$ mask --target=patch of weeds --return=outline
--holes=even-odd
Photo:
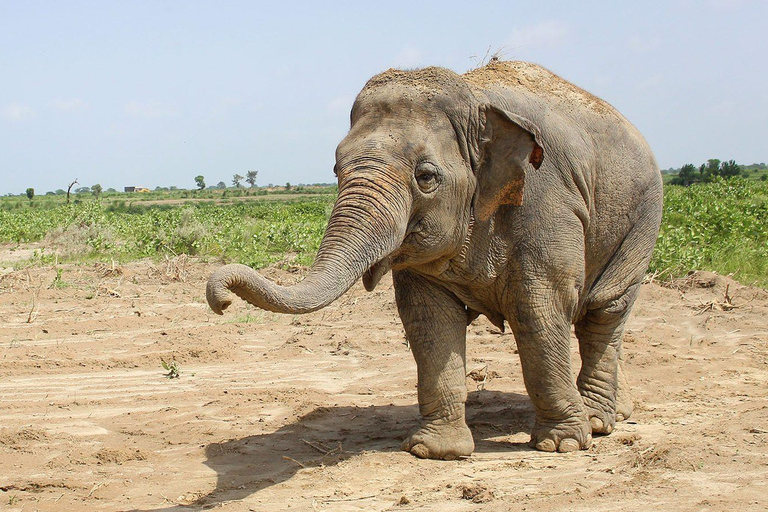
[[[162,367],[168,372],[164,375],[170,379],[179,378],[180,376],[181,369],[179,365],[175,360],[166,361],[162,357],[161,360]]]
[[[8,505],[10,506],[14,506],[18,501],[18,496],[14,494],[13,494],[9,496],[8,501]]]
[[[197,254],[201,249],[204,239],[208,235],[207,231],[200,221],[196,220],[194,208],[187,208],[182,211],[176,228],[173,233],[171,244],[175,254],[185,253],[192,255]]]
[[[56,275],[53,280],[49,288],[56,289],[63,289],[69,287],[69,283],[67,283],[62,279],[63,269],[61,268],[56,268]]]
[[[114,237],[110,229],[106,226],[100,225],[95,219],[85,220],[76,221],[66,226],[54,228],[46,234],[43,240],[43,245],[65,259],[73,257],[78,257],[101,251],[114,249]]]
[[[246,323],[246,324],[250,323],[261,324],[265,323],[264,313],[260,313],[253,315],[249,312],[247,314],[235,317],[230,323]]]

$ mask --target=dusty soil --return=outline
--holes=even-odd
[[[46,267],[0,273],[0,510],[229,510],[455,510],[766,510],[768,496],[768,293],[714,275],[698,274],[672,288],[645,284],[626,335],[626,351],[636,405],[636,413],[610,436],[597,438],[591,450],[570,454],[547,454],[529,450],[526,443],[534,415],[523,385],[514,339],[480,319],[468,329],[469,420],[478,450],[468,459],[451,462],[419,460],[397,448],[417,420],[415,368],[394,308],[391,278],[386,277],[374,293],[366,294],[359,284],[326,310],[300,317],[263,313],[237,301],[224,317],[215,316],[204,304],[204,282],[215,265],[180,259],[161,263],[145,261],[122,266],[98,264],[66,265]],[[295,281],[301,274],[271,269],[266,274],[283,282]],[[180,377],[169,379],[160,359],[179,364]]]

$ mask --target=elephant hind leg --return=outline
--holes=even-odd
[[[593,433],[608,434],[613,430],[616,420],[628,418],[633,409],[623,362],[622,342],[624,327],[640,288],[641,283],[651,258],[660,222],[660,189],[650,188],[640,204],[644,206],[632,228],[618,248],[591,289],[583,310],[583,316],[576,323],[575,328],[581,353],[582,367],[576,384],[587,408]]]
[[[640,285],[633,285],[622,295],[599,309],[589,310],[583,318],[576,323],[575,329],[579,344],[582,365],[577,381],[577,386],[587,411],[593,434],[611,434],[617,419],[625,419],[631,414],[632,403],[623,366],[622,341],[625,323]]]

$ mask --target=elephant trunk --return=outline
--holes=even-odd
[[[291,286],[282,286],[269,281],[247,266],[239,264],[225,265],[213,273],[207,282],[206,297],[209,305],[215,313],[220,314],[232,303],[231,292],[253,305],[272,312],[298,314],[308,313],[325,307],[344,293],[367,271],[376,265],[379,278],[383,268],[388,268],[386,263],[377,265],[400,246],[405,235],[408,215],[407,199],[404,195],[385,188],[367,179],[350,180],[340,192],[314,264],[303,281]]]

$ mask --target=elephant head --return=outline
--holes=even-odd
[[[313,267],[302,282],[288,287],[273,284],[245,265],[227,265],[214,272],[207,284],[207,301],[218,315],[232,302],[227,289],[257,307],[281,313],[306,313],[322,308],[336,299],[362,277],[369,292],[389,269],[413,268],[429,274],[439,273],[465,246],[471,227],[488,221],[501,206],[521,204],[526,171],[541,165],[543,154],[539,131],[530,121],[512,112],[457,74],[439,67],[412,71],[389,70],[369,80],[352,107],[350,131],[337,148],[335,169],[340,191]]]

